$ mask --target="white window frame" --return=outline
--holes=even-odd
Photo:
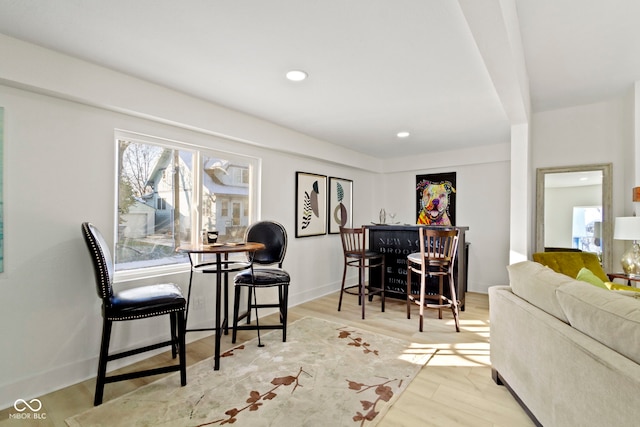
[[[260,191],[261,159],[257,157],[236,153],[221,149],[180,141],[124,130],[116,129],[114,139],[116,161],[115,179],[114,216],[114,246],[118,239],[118,189],[119,183],[118,166],[119,140],[127,140],[146,144],[157,145],[169,148],[194,152],[194,166],[193,199],[198,202],[192,204],[191,219],[194,230],[201,230],[202,208],[202,172],[200,168],[202,155],[218,156],[248,164],[250,177],[249,190],[249,223],[257,221],[260,216],[259,208],[260,204]],[[118,283],[150,278],[189,271],[191,265],[187,262],[183,263],[118,271],[114,271],[114,282]],[[191,232],[191,243],[196,245],[201,237],[199,232]],[[222,145],[228,144],[230,140],[220,138]],[[111,251],[116,251],[113,246]]]

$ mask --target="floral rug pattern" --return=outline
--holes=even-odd
[[[188,368],[186,387],[180,387],[178,373],[174,374],[66,420],[68,426],[214,426],[223,425],[246,426],[374,426],[433,354],[431,349],[412,349],[409,342],[310,317],[306,317],[289,325],[286,344],[282,342],[281,330],[262,335],[263,348],[258,348],[255,338],[224,353],[219,371],[214,371],[211,358]]]

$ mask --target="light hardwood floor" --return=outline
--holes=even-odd
[[[378,425],[382,427],[395,426],[460,426],[479,427],[490,426],[513,427],[534,425],[506,388],[495,384],[491,378],[489,354],[489,311],[487,295],[472,293],[466,294],[466,310],[461,313],[461,333],[456,333],[451,312],[444,311],[442,320],[437,319],[437,310],[427,310],[424,332],[418,332],[418,307],[412,307],[412,319],[406,319],[406,306],[404,301],[387,298],[385,313],[381,313],[379,298],[367,303],[366,319],[362,321],[356,296],[345,295],[341,312],[337,311],[338,292],[325,297],[291,308],[289,312],[289,324],[307,315],[341,323],[347,322],[353,326],[410,341],[415,345],[437,348],[437,352],[400,397]],[[40,397],[47,420],[30,421],[9,419],[9,414],[16,412],[12,407],[0,412],[0,426],[66,426],[64,419],[92,407],[95,380],[88,380]],[[106,385],[104,402],[113,399],[159,378],[155,376]],[[209,337],[187,344],[187,356],[189,365],[210,357],[213,352],[213,338]],[[132,366],[153,366],[166,361],[170,356],[165,352]],[[253,338],[256,331],[239,331],[238,342]],[[223,351],[232,347],[230,335],[222,338]],[[224,370],[224,359],[220,367]]]

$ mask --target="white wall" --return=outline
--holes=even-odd
[[[545,167],[572,166],[586,164],[612,163],[613,192],[612,196],[613,210],[613,217],[633,214],[631,191],[634,185],[634,92],[631,87],[628,92],[619,97],[597,103],[550,111],[535,113],[532,117],[532,169]],[[615,269],[624,251],[624,242],[613,240],[613,264]],[[531,216],[535,220],[535,213]]]

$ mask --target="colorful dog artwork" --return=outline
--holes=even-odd
[[[432,181],[424,179],[419,181],[416,187],[416,191],[421,191],[420,206],[417,222],[417,224],[449,226],[453,224],[449,214],[450,200],[450,196],[456,191],[453,185],[450,181]]]

